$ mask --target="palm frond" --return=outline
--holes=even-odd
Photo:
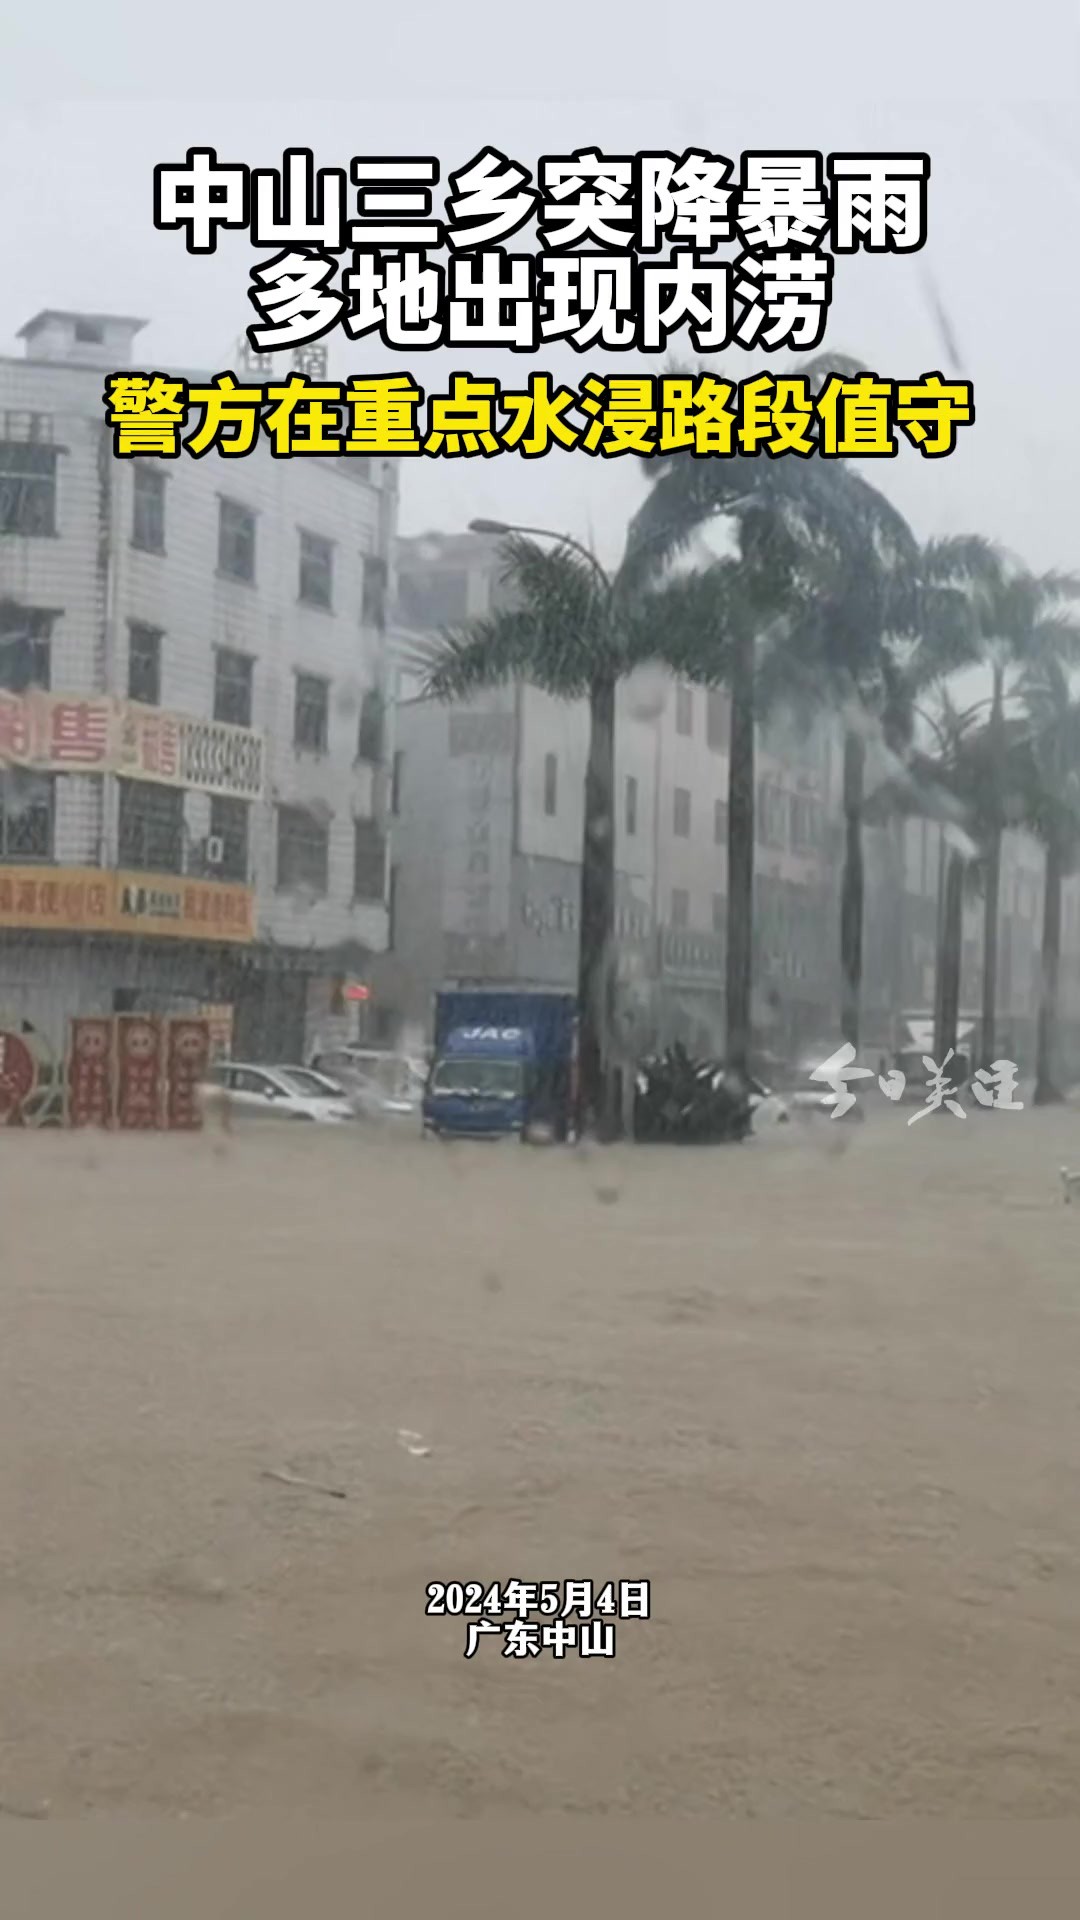
[[[479,687],[523,678],[561,698],[576,698],[586,692],[600,660],[611,649],[610,610],[604,585],[585,559],[564,545],[549,550],[527,537],[513,535],[502,548],[503,581],[508,590],[508,607],[445,633],[429,652],[424,681],[429,694],[447,701]]]
[[[1000,547],[981,536],[965,534],[929,540],[923,545],[921,556],[921,572],[927,584],[954,584],[959,582],[994,587],[1004,579],[1004,560]]]
[[[1035,621],[1030,629],[1029,644],[1031,654],[1034,659],[1059,658],[1075,663],[1080,659],[1080,621],[1063,611],[1050,610]]]
[[[681,678],[703,685],[717,685],[728,679],[732,636],[746,608],[741,596],[744,582],[737,562],[729,559],[668,580],[620,610],[616,630],[624,673],[660,660]]]
[[[602,591],[598,577],[583,556],[567,545],[546,546],[524,535],[510,534],[500,548],[501,579],[511,602],[534,609],[547,608],[551,621],[558,623],[573,623],[581,627],[595,622],[598,597]]]
[[[537,654],[537,630],[534,616],[525,610],[500,612],[459,629],[447,629],[427,646],[416,648],[416,660],[427,696],[446,701],[459,699],[481,687],[498,685],[528,675]]]

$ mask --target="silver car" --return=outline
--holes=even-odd
[[[207,1091],[226,1098],[229,1106],[237,1114],[322,1124],[338,1124],[353,1120],[353,1111],[340,1084],[317,1072],[298,1066],[268,1066],[223,1060],[211,1069]]]

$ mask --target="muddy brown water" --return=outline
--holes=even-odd
[[[1061,1205],[1059,1164],[1080,1165],[1080,1113],[987,1114],[908,1127],[903,1109],[837,1140],[829,1122],[786,1130],[743,1149],[594,1151],[427,1145],[407,1134],[259,1127],[185,1140],[6,1136],[0,1159],[0,1809],[74,1812],[522,1813],[540,1812],[1041,1816],[1072,1812],[1080,1792],[1080,1208]],[[617,1623],[615,1658],[504,1657],[494,1635],[465,1661],[465,1620],[425,1615],[429,1582],[649,1579],[653,1617]]]

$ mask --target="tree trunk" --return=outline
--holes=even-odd
[[[615,686],[611,679],[594,682],[589,695],[590,729],[584,800],[584,821],[581,878],[578,995],[579,1038],[578,1135],[592,1127],[605,1138],[613,1131],[615,1121],[610,1055],[614,1021],[614,921],[615,917],[614,748]]]
[[[728,895],[726,961],[726,1051],[728,1068],[743,1073],[748,1073],[752,1036],[752,965],[755,810],[754,641],[752,631],[737,638],[732,661],[728,809]]]
[[[1037,1024],[1035,1104],[1042,1105],[1060,1101],[1062,1096],[1055,1083],[1056,1049],[1063,865],[1060,848],[1052,837],[1047,844],[1045,860],[1043,928],[1042,935],[1042,982]]]
[[[988,852],[983,923],[982,999],[979,1065],[988,1069],[996,1053],[995,1037],[1000,888],[1003,832],[995,791]],[[1001,764],[1002,754],[1000,742],[1003,720],[1004,675],[1001,666],[995,666],[992,699],[988,728],[988,750],[993,770]]]
[[[860,734],[848,728],[844,741],[843,790],[845,828],[845,859],[842,879],[840,939],[842,982],[841,1030],[843,1039],[857,1049],[859,1041],[863,948],[864,874],[862,836],[862,817],[865,765],[865,744]]]
[[[942,920],[939,936],[934,1064],[941,1068],[950,1052],[956,1053],[962,946],[964,860],[957,850],[948,850],[943,893]]]
[[[985,891],[983,931],[981,1028],[979,1066],[989,1068],[996,1053],[996,1003],[998,964],[1000,889],[1002,857],[1002,831],[995,827],[988,852]]]

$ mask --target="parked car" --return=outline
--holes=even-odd
[[[320,1073],[298,1066],[265,1066],[229,1061],[218,1063],[211,1068],[207,1089],[225,1093],[232,1108],[239,1113],[259,1117],[332,1124],[350,1121],[355,1117],[344,1090],[339,1083]]]
[[[312,1060],[312,1070],[329,1076],[339,1084],[355,1112],[366,1118],[414,1117],[419,1114],[427,1075],[424,1063],[409,1055],[349,1045],[317,1053]]]

